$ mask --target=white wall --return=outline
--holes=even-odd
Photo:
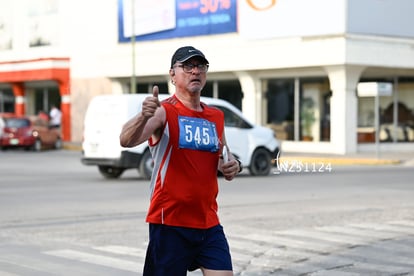
[[[266,1],[254,0],[256,1],[238,1],[239,17],[239,31],[241,36],[248,39],[259,39],[281,37],[313,36],[326,35],[341,34],[345,33],[346,20],[346,0],[315,0],[311,1],[307,0],[288,0]]]
[[[410,0],[347,0],[348,4],[347,25],[347,32],[357,34],[378,35],[414,38],[414,18],[412,14],[414,9],[414,1]]]

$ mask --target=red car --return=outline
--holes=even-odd
[[[0,148],[5,149],[15,147],[22,147],[28,149],[32,149],[36,151],[39,151],[44,148],[53,148],[60,149],[62,145],[59,129],[54,128],[50,128],[48,122],[36,116],[31,117],[25,116],[20,116],[8,113],[0,113]]]

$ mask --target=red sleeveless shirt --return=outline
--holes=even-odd
[[[219,157],[219,150],[224,129],[224,113],[220,110],[201,103],[203,110],[200,112],[192,110],[184,106],[176,97],[172,96],[161,103],[166,111],[166,120],[161,137],[156,143],[149,139],[150,148],[154,161],[154,169],[151,181],[151,200],[146,221],[151,223],[194,228],[206,229],[219,224],[217,212],[218,208],[216,199],[218,192],[217,169]]]

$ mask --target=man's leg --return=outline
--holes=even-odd
[[[209,276],[229,276],[233,275],[232,268],[232,263],[228,243],[221,225],[218,225],[205,231],[205,238],[201,246],[201,248],[197,257],[196,262],[201,269],[204,275]]]
[[[146,276],[163,276],[168,275],[181,276],[185,276],[189,265],[192,261],[192,254],[191,247],[187,245],[185,240],[176,228],[164,225],[150,224],[149,227],[150,231],[149,236],[150,240],[148,245],[144,268],[143,275]]]
[[[233,276],[233,272],[232,271],[216,270],[212,270],[201,268],[202,271],[204,276]]]

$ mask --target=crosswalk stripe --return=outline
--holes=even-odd
[[[320,231],[310,229],[302,230],[301,230],[297,229],[299,230],[280,231],[276,232],[282,235],[289,236],[295,236],[305,238],[305,237],[315,239],[322,241],[332,242],[336,243],[340,245],[347,246],[366,243],[366,239],[360,237],[350,236],[346,236],[338,234]]]
[[[406,229],[406,227],[399,226],[388,224],[387,224],[365,223],[363,224],[350,224],[351,226],[366,229],[366,228],[371,229],[373,229],[379,231],[383,231],[387,232],[388,231],[401,233],[406,234],[412,234],[414,231],[414,229]]]
[[[310,253],[315,254],[323,254],[330,250],[334,250],[342,246],[341,244],[324,239],[325,242],[321,242],[316,239],[312,239],[312,233],[306,233],[307,230],[297,230],[300,231],[305,231],[303,235],[289,235],[290,231],[256,230],[246,228],[228,229],[230,234],[228,235],[230,246],[235,249],[243,248],[243,243],[245,243],[244,249],[256,251],[262,248],[279,248],[280,254],[289,259],[293,258],[293,262],[299,259],[308,258]],[[237,242],[234,244],[235,239],[242,242]],[[252,243],[257,244],[252,246]]]
[[[358,253],[362,259],[367,256],[381,260],[379,261],[387,264],[388,265],[395,264],[398,266],[414,266],[414,260],[411,255],[413,248],[403,247],[399,246],[398,243],[385,241],[383,242],[375,243],[368,247],[360,248],[357,254],[354,250],[352,253],[355,257]],[[390,255],[393,258],[389,258]]]
[[[378,239],[385,239],[394,238],[396,235],[393,233],[380,231],[372,229],[347,226],[321,226],[321,227],[314,228],[321,231],[323,231],[337,233],[339,233],[352,236],[360,236],[366,238],[367,240]]]
[[[269,244],[262,247],[263,251],[251,251],[249,245],[253,242],[246,242],[244,247],[244,241],[238,241],[230,238],[229,243],[230,245],[232,258],[235,266],[239,265],[244,266],[251,264],[252,260],[258,257],[268,258],[272,260],[273,265],[278,266],[288,263],[296,262],[307,259],[313,255],[312,253],[303,251],[299,248],[285,248],[275,247]],[[237,270],[234,271],[237,272]]]
[[[236,251],[231,251],[231,254],[233,261],[234,262],[249,263],[253,257],[253,255],[245,253],[241,253]]]
[[[402,220],[398,220],[400,221],[391,221],[390,224],[395,225],[402,225],[412,227],[414,228],[414,221]]]
[[[247,235],[239,236],[233,234],[233,237],[243,238],[261,242],[271,243],[277,246],[285,246],[295,248],[299,248],[320,253],[324,253],[328,250],[332,250],[338,247],[331,244],[323,244],[315,242],[301,240],[284,237],[280,237],[276,235],[271,235],[259,233],[252,233]]]
[[[232,250],[243,251],[247,251],[251,254],[260,254],[265,251],[272,247],[273,246],[259,244],[255,242],[251,241],[245,241],[247,240],[241,241],[242,240],[233,239],[229,236],[229,241],[230,247]]]
[[[93,247],[93,249],[106,252],[118,254],[123,255],[127,255],[144,258],[146,254],[146,250],[139,248],[122,246],[114,245],[110,245],[106,246],[103,246]]]
[[[116,258],[93,254],[78,251],[69,249],[63,249],[65,250],[60,250],[46,251],[45,254],[69,259],[71,260],[85,262],[109,267],[127,271],[136,272],[141,272],[142,268],[142,264],[138,263],[139,262],[128,261]]]
[[[0,275],[3,276],[19,276],[19,274],[15,274],[10,272],[8,272],[4,270],[3,271],[1,267],[0,270]],[[0,264],[2,263],[0,260]]]
[[[355,262],[353,265],[353,269],[350,270],[360,275],[410,275],[407,268],[399,266],[400,265],[393,266],[388,264],[384,265],[376,263],[362,262]],[[379,271],[381,271],[381,273],[375,273]]]
[[[323,256],[319,255],[312,258],[311,261],[291,263],[290,265],[282,268],[283,270],[278,274],[283,275],[309,275],[316,276],[341,275],[335,268],[344,268],[351,267],[354,261],[346,257],[338,256]],[[351,274],[348,276],[357,276]],[[335,269],[335,271],[332,270]]]

